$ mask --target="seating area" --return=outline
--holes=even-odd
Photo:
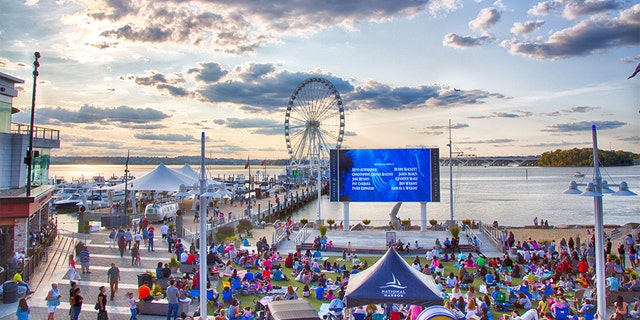
[[[168,311],[168,302],[165,298],[165,300],[161,300],[145,301],[141,300],[136,303],[140,314],[153,315],[166,316]],[[178,314],[184,311],[189,311],[184,309],[184,304],[180,303],[179,305]]]

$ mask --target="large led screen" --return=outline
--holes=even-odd
[[[439,165],[439,149],[433,149],[423,148],[421,149],[347,149],[331,150],[330,155],[330,195],[331,201],[349,202],[440,202]]]

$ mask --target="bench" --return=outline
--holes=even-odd
[[[194,273],[193,271],[194,267],[196,271],[198,271],[200,267],[199,264],[192,265],[188,264],[180,264],[180,268],[179,271],[183,273],[190,274]]]
[[[140,314],[166,316],[168,311],[168,301],[165,299],[161,300],[157,300],[149,301],[139,300],[136,304]],[[184,309],[185,303],[179,303],[178,314],[180,314],[183,312],[187,312],[189,311]]]

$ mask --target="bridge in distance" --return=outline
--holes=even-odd
[[[456,166],[535,166],[540,158],[540,156],[510,156],[488,157],[482,157],[456,157],[451,159],[453,165]],[[449,166],[450,158],[440,158],[440,166]]]

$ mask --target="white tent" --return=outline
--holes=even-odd
[[[193,184],[190,178],[167,167],[163,164],[159,164],[154,170],[138,178],[128,182],[129,186],[128,189],[130,190],[161,191],[179,191],[181,184],[188,185]],[[124,183],[113,187],[116,190],[124,190]]]
[[[175,170],[176,171],[187,177],[192,179],[191,183],[187,185],[192,185],[200,183],[199,182],[200,176],[198,172],[193,169],[188,163],[185,163],[183,167],[180,168]]]

